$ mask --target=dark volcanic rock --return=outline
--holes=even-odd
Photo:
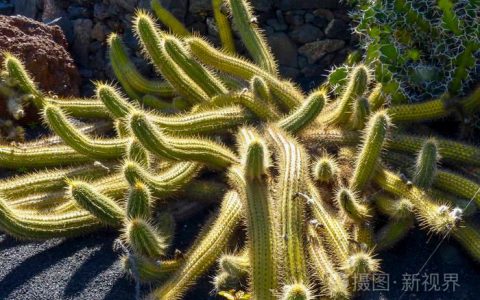
[[[25,64],[27,69],[32,75],[43,91],[50,92],[60,96],[77,96],[79,93],[79,75],[75,66],[73,60],[67,51],[67,42],[59,26],[48,26],[25,17],[17,16],[0,16],[0,52],[5,51],[10,52],[22,60]]]

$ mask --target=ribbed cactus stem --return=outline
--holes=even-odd
[[[134,184],[139,180],[148,186],[156,196],[162,197],[170,195],[175,192],[178,191],[193,179],[198,173],[201,167],[198,163],[188,162],[181,162],[174,164],[169,168],[156,175],[149,173],[144,167],[133,161],[126,161],[123,168],[123,172],[126,179],[130,184]]]
[[[267,44],[263,35],[258,28],[256,17],[253,16],[251,7],[247,0],[227,0],[233,17],[234,24],[244,44],[256,63],[269,73],[274,75],[278,74],[277,65],[271,50]]]
[[[276,243],[275,239],[273,210],[268,181],[268,165],[264,164],[262,169],[254,165],[245,165],[246,162],[256,161],[261,162],[266,160],[268,156],[268,150],[265,146],[256,132],[246,128],[241,130],[238,138],[241,149],[242,163],[241,168],[232,168],[230,172],[231,181],[235,188],[239,190],[241,194],[241,198],[244,203],[245,215],[249,240],[247,245],[248,249],[249,260],[251,264],[251,277],[250,282],[253,299],[275,299],[274,292],[277,288],[278,283],[277,272],[278,265],[275,251]]]
[[[391,248],[395,245],[407,235],[410,230],[414,227],[414,221],[413,214],[411,214],[410,217],[401,218],[397,219],[390,219],[384,226],[380,228],[375,237],[376,245],[375,250],[382,251]]]
[[[278,100],[282,106],[290,109],[300,105],[303,98],[302,93],[294,86],[288,82],[282,81],[273,76],[259,67],[240,58],[229,55],[216,49],[200,38],[190,38],[186,40],[192,52],[199,60],[208,65],[212,66],[218,70],[245,80],[251,80],[252,77],[256,75],[261,76],[267,83],[270,88],[272,93]]]
[[[61,237],[66,237],[82,235],[86,234],[100,227],[101,223],[96,218],[86,211],[77,211],[63,214],[47,215],[23,215],[9,207],[4,199],[0,199],[0,228],[5,232],[20,239],[40,240]]]
[[[282,295],[280,299],[283,300],[299,300],[314,299],[312,292],[310,291],[308,287],[303,284],[294,284],[290,285],[287,285],[283,287]]]
[[[469,200],[472,199],[480,208],[480,184],[461,175],[450,171],[439,170],[437,173],[433,183],[434,186],[439,189]]]
[[[279,220],[280,226],[280,238],[278,242],[279,252],[284,254],[282,265],[286,285],[304,284],[308,286],[308,281],[306,261],[304,250],[305,230],[305,200],[297,194],[305,190],[305,176],[308,176],[308,158],[302,147],[290,136],[275,128],[269,128],[268,133],[269,139],[273,145],[278,157],[278,162],[277,166],[280,174],[275,190],[280,212]]]
[[[190,53],[182,43],[181,41],[173,36],[165,35],[163,37],[164,46],[167,53],[178,66],[210,97],[227,93],[227,89],[223,84],[216,76],[216,75],[208,70],[202,65],[194,59]]]
[[[480,262],[480,239],[479,228],[470,222],[466,222],[466,223],[459,227],[454,229],[452,232],[452,236],[457,242],[461,244],[464,248],[476,262]]]
[[[141,93],[157,95],[163,97],[171,97],[174,95],[174,91],[168,83],[156,80],[151,80],[144,77],[129,58],[124,45],[120,37],[113,32],[108,39],[110,61],[116,77],[123,86],[128,85],[132,87],[136,91]]]
[[[363,97],[361,97],[356,101],[354,102],[354,106],[349,127],[353,129],[354,130],[359,130],[364,129],[367,122],[368,122],[368,118],[370,114],[370,108],[369,103],[367,99]]]
[[[121,139],[99,140],[92,139],[84,134],[73,125],[71,123],[60,109],[51,105],[46,105],[44,109],[44,116],[46,121],[51,129],[62,138],[65,143],[80,153],[94,158],[107,159],[121,157],[125,152],[127,144],[127,140]]]
[[[382,150],[389,132],[390,121],[388,116],[382,111],[375,114],[370,120],[366,128],[363,144],[356,159],[356,163],[354,172],[350,182],[350,188],[355,191],[360,191],[365,188],[365,187],[373,175]]]
[[[126,214],[128,218],[132,219],[136,218],[147,219],[151,216],[151,194],[147,186],[146,186],[141,182],[135,182],[135,184],[131,185],[129,189],[126,206]]]
[[[344,91],[335,108],[331,111],[322,116],[321,115],[321,120],[327,124],[343,124],[347,123],[352,114],[354,102],[366,92],[370,79],[369,71],[366,66],[362,65],[357,65],[350,74],[348,78],[348,83]]]
[[[68,99],[51,98],[47,97],[45,102],[58,107],[63,111],[69,115],[73,117],[82,118],[109,118],[110,116],[108,110],[104,106],[102,102],[94,99],[84,99],[66,98]]]
[[[150,167],[150,163],[151,159],[149,154],[145,149],[138,141],[134,140],[133,140],[128,144],[127,151],[127,159],[133,161],[137,163],[143,167],[148,169]]]
[[[191,35],[186,27],[171,13],[163,6],[160,0],[151,0],[150,4],[152,9],[159,21],[170,29],[175,35],[183,37]]]
[[[102,223],[116,227],[121,226],[126,216],[124,210],[112,199],[97,191],[95,187],[85,182],[77,181],[69,181],[69,195],[83,208],[99,219]]]
[[[231,152],[228,148],[205,139],[181,138],[171,137],[166,135],[153,125],[151,121],[143,114],[138,112],[130,115],[130,127],[133,133],[138,140],[146,149],[154,154],[168,159],[204,162],[210,165],[220,167],[226,167],[237,161],[235,154]]]
[[[151,294],[151,298],[156,299],[168,299],[175,300],[180,299],[190,286],[193,281],[204,274],[215,263],[216,259],[220,256],[231,237],[235,228],[239,225],[242,214],[242,204],[236,192],[229,192],[224,197],[220,211],[210,227],[198,238],[194,245],[188,252],[184,261],[177,271],[173,273],[165,283]]]
[[[435,139],[431,138],[431,139],[426,140],[417,156],[415,168],[415,175],[413,181],[418,187],[426,189],[430,188],[435,179],[437,172],[437,165],[440,159],[438,146]]]
[[[315,276],[321,284],[321,293],[333,299],[340,300],[350,299],[350,294],[347,277],[338,271],[328,255],[326,250],[314,224],[309,224],[307,228],[307,247],[312,264],[312,268]]]
[[[220,39],[221,40],[223,49],[228,53],[233,54],[235,53],[235,43],[233,35],[230,24],[228,19],[228,15],[223,10],[224,0],[213,0],[212,3],[214,15]]]
[[[21,61],[9,53],[4,53],[4,67],[7,72],[9,77],[14,80],[22,92],[33,96],[33,102],[37,108],[43,108],[45,101],[43,94],[39,90],[32,78],[28,73]]]
[[[271,103],[272,101],[272,95],[269,87],[266,81],[260,76],[253,76],[250,81],[250,89],[256,99],[258,99],[267,103]]]
[[[127,99],[125,99],[115,87],[105,84],[97,84],[96,90],[97,98],[101,100],[104,105],[113,116],[115,118],[124,118],[130,114],[134,109],[135,111],[135,106],[129,103]]]
[[[284,130],[291,133],[295,133],[312,123],[321,112],[324,106],[327,101],[327,97],[325,91],[318,91],[313,93],[306,99],[302,105],[294,110],[291,114],[284,118],[279,121],[277,125]]]
[[[208,102],[209,98],[207,94],[177,65],[174,62],[165,49],[165,44],[163,38],[159,35],[158,30],[150,16],[142,12],[138,12],[134,22],[134,26],[136,33],[139,37],[146,53],[159,71],[164,77],[175,89],[182,96],[193,104],[199,103]]]
[[[131,275],[138,276],[141,282],[152,282],[161,281],[166,279],[180,267],[182,260],[178,259],[174,260],[165,260],[157,261],[141,256],[135,256],[131,255],[122,257],[123,268],[127,271],[129,271]]]
[[[168,246],[165,242],[163,237],[162,237],[156,232],[155,228],[142,218],[134,218],[127,221],[125,228],[125,238],[128,244],[137,254],[145,256],[149,258],[156,258],[164,256]]]
[[[279,116],[277,112],[265,102],[259,101],[249,92],[244,91],[239,92],[235,92],[214,97],[209,105],[215,107],[221,107],[234,104],[239,104],[243,106],[252,112],[256,116],[260,119],[266,121],[273,121],[278,120]]]
[[[337,193],[336,198],[336,202],[343,214],[353,221],[355,222],[362,223],[370,217],[368,206],[360,202],[356,194],[352,191],[346,188],[341,188]]]
[[[382,107],[388,103],[387,94],[384,92],[382,83],[377,83],[374,88],[369,95],[367,99],[370,107],[370,111],[374,112],[383,108]]]

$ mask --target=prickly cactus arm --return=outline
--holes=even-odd
[[[410,229],[414,227],[414,220],[413,215],[411,217],[407,217],[398,219],[390,219],[384,226],[380,228],[375,237],[376,243],[375,250],[382,251],[391,248],[395,245],[407,235]]]
[[[232,168],[230,172],[230,178],[233,185],[241,194],[242,201],[244,201],[244,210],[247,227],[249,259],[252,267],[251,274],[251,289],[254,299],[275,299],[274,292],[277,288],[278,283],[277,272],[278,265],[277,258],[275,251],[276,244],[275,229],[271,195],[270,196],[268,181],[268,151],[266,146],[256,133],[248,129],[242,129],[239,135],[243,164],[238,168]]]
[[[160,81],[147,79],[139,72],[134,64],[129,58],[126,52],[125,47],[120,38],[117,34],[114,33],[110,35],[108,40],[109,50],[109,57],[116,77],[122,85],[129,85],[134,89],[140,93],[157,95],[163,97],[171,97],[174,95],[174,91],[168,83]]]
[[[310,95],[305,101],[302,105],[295,110],[289,115],[278,122],[277,126],[290,133],[295,133],[299,131],[314,121],[321,112],[324,106],[327,101],[327,97],[325,91],[317,91]]]
[[[477,206],[480,206],[480,184],[477,183],[458,174],[449,171],[445,171],[439,170],[436,175],[434,179],[433,185],[440,190],[442,190],[453,194],[466,199],[473,199]]]
[[[252,14],[252,10],[248,1],[246,0],[228,0],[232,15],[234,24],[240,35],[241,39],[256,63],[269,73],[275,76],[278,72],[276,63],[271,50],[267,44],[263,35],[258,28],[256,18]]]
[[[465,250],[469,253],[472,258],[478,262],[480,261],[480,229],[472,224],[468,222],[465,223],[451,231],[454,239],[462,245]]]
[[[131,184],[135,184],[139,181],[142,182],[148,186],[156,196],[163,197],[170,195],[175,192],[178,191],[197,176],[201,168],[200,164],[192,162],[181,162],[173,164],[172,166],[161,173],[157,175],[153,175],[147,171],[140,165],[132,161],[126,161],[123,168],[123,172],[127,181]]]
[[[48,103],[58,107],[63,111],[69,115],[73,117],[82,118],[96,118],[107,119],[111,117],[108,111],[104,106],[102,102],[95,99],[64,99],[50,98],[46,97],[46,103]]]
[[[279,130],[271,127],[268,131],[268,137],[272,144],[278,157],[278,163],[277,167],[280,175],[275,189],[280,213],[279,221],[280,225],[280,238],[278,242],[279,249],[278,253],[282,253],[284,257],[281,264],[285,277],[285,284],[304,284],[308,286],[307,268],[305,262],[304,248],[305,200],[296,194],[305,190],[304,184],[305,176],[307,176],[308,162],[307,156],[303,149],[289,136]]]
[[[256,99],[258,99],[267,103],[271,103],[272,101],[272,97],[270,89],[267,83],[262,77],[258,76],[253,76],[250,81],[250,89]]]
[[[44,116],[46,121],[51,129],[62,138],[65,143],[80,153],[95,158],[106,159],[117,158],[121,157],[125,152],[127,144],[127,140],[120,139],[100,140],[91,139],[71,124],[62,111],[58,108],[51,105],[46,105],[44,111]]]
[[[190,33],[184,25],[172,14],[168,10],[164,8],[159,0],[151,0],[151,7],[159,21],[169,28],[175,35],[182,37],[191,35]]]
[[[127,217],[131,219],[138,218],[145,219],[145,220],[149,218],[151,214],[151,209],[150,211],[151,203],[151,195],[149,190],[147,186],[146,186],[141,182],[136,182],[130,186],[128,195],[127,199],[126,212]]]
[[[344,216],[350,219],[354,222],[356,222],[360,224],[368,219],[370,216],[368,207],[364,204],[360,202],[360,201],[357,197],[354,192],[349,189],[345,188],[341,188],[338,192],[336,196],[336,202]]]
[[[130,113],[134,111],[136,107],[129,103],[127,99],[121,95],[120,91],[114,87],[106,84],[97,84],[96,90],[97,98],[101,100],[103,104],[113,116],[113,118],[123,118],[127,117]]]
[[[22,62],[10,54],[6,53],[4,56],[4,69],[8,72],[8,76],[12,79],[16,81],[16,83],[22,92],[29,95],[33,95],[33,102],[37,108],[41,109],[45,103],[44,95],[43,95],[26,70]]]
[[[165,48],[164,41],[158,33],[158,31],[153,21],[149,15],[141,12],[138,12],[134,22],[134,28],[136,33],[140,39],[146,55],[154,64],[158,70],[169,83],[174,87],[176,91],[186,99],[193,104],[208,102],[209,98],[207,94],[181,69],[176,65],[168,54]]]
[[[383,168],[379,168],[376,175],[374,177],[375,182],[386,191],[398,196],[406,198],[410,200],[414,206],[414,211],[422,226],[427,228],[433,232],[439,234],[444,234],[450,231],[450,229],[456,226],[458,219],[452,212],[451,207],[444,205],[440,205],[433,201],[424,191],[413,185],[409,185],[403,181],[400,177],[389,171]]]
[[[216,76],[216,75],[208,70],[193,58],[191,54],[185,47],[180,40],[170,35],[164,35],[163,38],[165,49],[167,53],[178,66],[182,70],[210,97],[212,97],[220,94],[224,94],[228,92],[227,88],[223,84]]]
[[[198,277],[203,275],[215,263],[216,259],[220,256],[231,237],[234,230],[240,223],[242,212],[242,205],[239,196],[236,192],[230,192],[226,194],[218,215],[208,230],[201,234],[187,254],[185,260],[179,268],[169,278],[162,286],[151,294],[151,298],[162,300],[167,299],[175,300],[180,299],[190,286]]]
[[[355,191],[362,191],[365,187],[373,175],[388,134],[390,123],[389,117],[382,110],[373,116],[366,127],[363,144],[356,159],[356,163],[354,172],[350,182],[350,188]]]
[[[361,97],[356,101],[355,101],[350,123],[349,127],[354,130],[359,130],[364,129],[369,117],[370,113],[370,109],[369,104],[367,99],[363,97]]]
[[[65,237],[83,235],[101,227],[101,223],[96,218],[86,211],[77,211],[65,214],[45,215],[22,215],[18,212],[9,208],[5,200],[0,199],[0,228],[7,233],[18,238],[23,239],[38,240],[55,238],[56,237]]]
[[[426,140],[417,156],[415,168],[415,173],[413,181],[418,187],[426,189],[430,188],[436,176],[437,172],[437,164],[440,158],[439,155],[438,146],[436,140],[431,138]]]
[[[272,93],[282,105],[290,109],[300,105],[304,94],[289,82],[282,81],[258,67],[240,58],[229,55],[216,49],[200,38],[189,38],[186,41],[194,55],[202,62],[213,67],[218,70],[232,75],[248,81],[252,79],[256,75],[261,76],[267,83]]]
[[[320,116],[320,120],[325,123],[331,125],[335,124],[339,125],[344,124],[348,122],[352,114],[354,101],[356,101],[358,97],[362,96],[365,92],[368,86],[370,80],[369,76],[369,71],[366,66],[362,65],[358,65],[352,72],[348,78],[348,83],[340,99],[336,100],[338,101],[337,106],[333,110],[326,113]]]
[[[230,54],[234,54],[236,52],[235,48],[235,44],[231,27],[229,22],[228,17],[225,12],[222,11],[222,7],[224,3],[224,0],[213,0],[212,3],[213,8],[214,16],[218,30],[219,36],[222,43],[222,46],[225,51]]]
[[[239,104],[245,107],[249,110],[256,116],[260,119],[266,121],[274,121],[278,119],[279,115],[266,103],[259,101],[255,98],[253,96],[251,93],[242,91],[243,92],[235,92],[214,97],[209,105],[216,107],[220,107],[235,104]]]
[[[126,216],[124,210],[112,199],[100,193],[91,185],[87,183],[79,181],[69,181],[69,194],[80,206],[91,213],[103,223],[115,227],[121,226]]]
[[[333,299],[349,299],[350,297],[348,282],[344,277],[345,275],[340,273],[330,259],[325,249],[314,225],[309,224],[307,230],[307,247],[313,270],[318,280],[321,284],[321,292],[329,297]]]
[[[139,142],[135,140],[131,140],[129,144],[128,145],[126,158],[131,161],[133,161],[137,163],[141,166],[147,169],[150,167],[150,163],[151,159],[149,154],[145,149]]]
[[[139,256],[122,256],[123,268],[126,270],[133,276],[133,274],[137,273],[141,282],[154,282],[161,281],[166,279],[173,273],[178,270],[182,263],[182,260],[164,260],[156,261],[145,257]]]
[[[158,258],[164,256],[168,246],[165,242],[165,239],[157,233],[155,228],[142,218],[134,218],[127,221],[125,227],[125,238],[128,244],[137,254],[142,255],[149,258]]]
[[[374,88],[371,92],[368,97],[368,102],[370,106],[370,111],[374,112],[381,109],[387,102],[387,96],[385,92],[383,90],[383,86],[381,83],[377,83]]]
[[[427,121],[442,118],[448,116],[456,109],[467,114],[470,114],[476,111],[480,108],[480,88],[476,88],[471,94],[459,100],[455,100],[451,103],[442,98],[415,104],[406,104],[393,106],[387,109],[388,114],[390,115],[394,123],[415,122]]]
[[[89,162],[93,162],[93,158],[79,153],[70,147],[66,146],[39,146],[33,145],[30,148],[28,144],[20,146],[10,146],[0,145],[0,167],[12,169],[25,168],[36,168],[62,166]]]
[[[130,125],[132,132],[142,145],[149,151],[161,157],[176,160],[181,160],[205,162],[210,165],[220,167],[226,167],[237,161],[235,154],[231,152],[228,148],[205,139],[181,138],[169,137],[156,128],[147,118],[147,116],[141,113],[134,113],[130,118]]]

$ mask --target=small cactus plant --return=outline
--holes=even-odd
[[[26,95],[40,110],[53,136],[14,145],[0,144],[0,169],[26,168],[33,172],[0,181],[0,230],[21,239],[44,239],[88,234],[102,227],[118,229],[130,252],[123,260],[126,271],[138,280],[157,285],[148,297],[163,300],[182,299],[192,284],[220,262],[214,281],[215,291],[227,299],[317,299],[317,291],[331,299],[350,299],[353,295],[352,278],[360,274],[378,272],[381,265],[374,252],[394,246],[416,223],[437,235],[451,234],[475,260],[480,261],[480,234],[458,207],[460,198],[471,198],[480,206],[479,184],[456,171],[443,169],[439,163],[480,166],[480,148],[439,137],[413,136],[394,126],[403,122],[420,122],[449,114],[452,108],[437,99],[420,104],[393,105],[385,100],[382,90],[384,83],[375,81],[375,70],[364,64],[352,65],[342,91],[323,86],[307,95],[277,74],[277,66],[245,0],[225,1],[252,60],[236,56],[229,25],[220,1],[214,0],[213,4],[224,49],[219,49],[191,33],[156,1],[152,0],[152,7],[158,18],[173,34],[160,29],[151,15],[138,11],[132,25],[147,59],[156,67],[163,79],[146,79],[131,63],[119,36],[114,34],[109,39],[111,63],[126,96],[116,87],[98,82],[95,98],[68,101],[49,97],[39,90],[19,60],[9,55],[5,57],[3,76],[13,83],[19,94]],[[176,205],[180,197],[201,207],[213,204],[219,207],[186,253],[174,255],[171,250]],[[480,109],[480,89],[456,102],[467,114]],[[416,166],[405,178],[394,172],[397,168],[407,169]],[[386,225],[378,224],[377,212],[390,218]],[[106,137],[95,137],[99,129],[110,134]],[[91,125],[79,125],[76,119],[86,120]],[[104,124],[98,118],[110,121]]]

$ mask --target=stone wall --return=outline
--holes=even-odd
[[[343,7],[340,0],[250,0],[256,11],[259,24],[264,29],[274,53],[280,64],[281,74],[301,82],[308,82],[319,78],[334,65],[342,63],[350,47],[355,44],[351,37],[347,9]],[[84,81],[113,79],[106,54],[105,38],[113,31],[123,34],[134,60],[143,72],[152,73],[154,69],[143,61],[135,38],[130,29],[130,23],[136,7],[148,9],[150,0],[0,0],[0,13],[20,14],[35,18],[46,23],[60,25],[64,31]],[[190,28],[207,37],[214,42],[218,41],[211,9],[211,0],[162,0],[163,4],[178,18]],[[91,93],[91,86],[87,86],[84,94]]]

